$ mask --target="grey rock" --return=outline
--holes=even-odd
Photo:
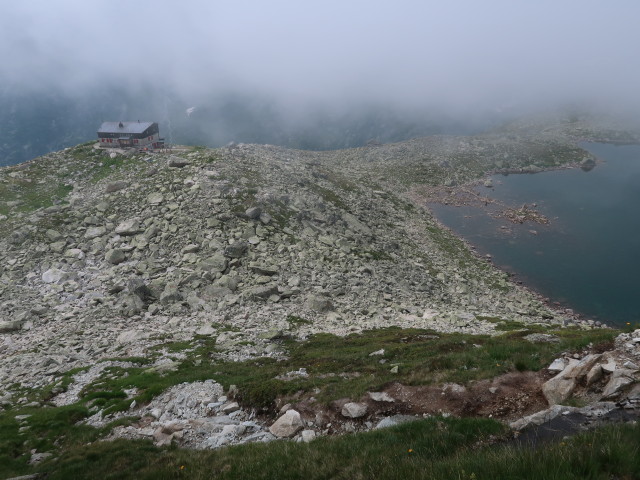
[[[138,330],[126,330],[118,335],[115,341],[119,344],[124,344],[136,342],[147,337],[142,331]]]
[[[171,282],[166,285],[164,290],[160,296],[160,303],[166,305],[173,303],[178,302],[183,300],[183,295],[180,293],[178,285],[175,283]]]
[[[124,181],[117,181],[109,183],[108,183],[105,188],[105,192],[108,193],[112,193],[123,189],[127,187],[128,183]]]
[[[549,405],[554,405],[562,402],[569,398],[575,389],[576,385],[576,378],[563,376],[562,372],[543,384],[542,389],[544,395]]]
[[[608,359],[610,360],[606,363],[601,365],[601,367],[605,373],[612,373],[616,370],[617,366],[614,360],[612,359]]]
[[[345,417],[350,418],[359,418],[365,416],[368,408],[366,404],[362,403],[350,402],[344,405],[340,413]]]
[[[259,217],[260,222],[265,225],[266,225],[270,223],[272,219],[271,215],[265,212],[262,212]]]
[[[610,399],[618,396],[624,388],[636,381],[635,371],[633,370],[621,368],[614,371],[609,380],[602,393],[601,399]]]
[[[65,272],[56,268],[51,268],[43,273],[41,277],[43,282],[51,284],[56,284],[61,282],[68,278],[68,274]]]
[[[589,371],[586,376],[586,385],[589,386],[599,381],[604,376],[604,372],[600,364],[595,364]]]
[[[231,290],[225,287],[213,285],[207,285],[204,289],[201,295],[203,299],[208,300],[212,300],[224,298],[224,297],[233,293]]]
[[[260,442],[264,443],[276,440],[277,437],[268,432],[257,432],[242,439],[241,443],[247,443]]]
[[[554,405],[562,402],[569,398],[575,389],[577,382],[587,375],[587,374],[600,359],[602,355],[588,355],[579,361],[572,359],[562,372],[557,375],[543,384],[542,389],[544,395],[550,405]]]
[[[56,242],[62,239],[63,237],[61,233],[57,231],[52,229],[49,229],[44,233],[51,242]]]
[[[322,295],[318,295],[312,294],[307,299],[307,307],[312,310],[318,312],[325,312],[329,311],[333,309],[333,305],[330,299]]]
[[[12,332],[19,331],[22,327],[23,322],[19,320],[11,320],[9,321],[0,321],[0,333],[8,333]]]
[[[304,423],[300,415],[296,410],[290,409],[280,417],[269,427],[269,431],[275,436],[279,438],[290,438],[300,431],[304,429]]]
[[[276,284],[268,284],[266,285],[261,285],[252,287],[247,290],[245,294],[248,298],[255,300],[263,300],[267,299],[272,295],[278,294],[278,288]]]
[[[240,258],[246,254],[248,247],[247,243],[243,241],[239,241],[225,247],[224,251],[224,255],[231,258]]]
[[[560,405],[554,405],[547,409],[522,418],[510,423],[510,427],[515,430],[520,430],[533,425],[540,425],[553,419],[562,414],[571,413],[577,411],[578,408]]]
[[[173,155],[169,157],[168,165],[169,167],[176,168],[182,168],[190,164],[191,163],[187,160]]]
[[[273,328],[261,333],[260,332],[259,338],[264,339],[270,341],[280,338],[282,338],[283,334],[283,331],[277,328]]]
[[[199,251],[200,250],[200,246],[196,244],[189,244],[182,248],[181,251],[182,254],[194,253]]]
[[[378,423],[374,428],[376,429],[392,427],[404,423],[411,422],[419,420],[419,418],[414,416],[406,415],[395,415],[381,419]]]
[[[41,453],[37,452],[31,455],[29,462],[30,465],[33,465],[37,464],[50,457],[54,454],[50,452],[45,452]]]
[[[208,272],[224,272],[227,268],[228,264],[228,260],[223,255],[219,253],[207,258],[198,264],[198,268],[203,271]]]
[[[556,358],[551,364],[548,368],[549,371],[556,372],[561,372],[566,366],[566,361],[562,358]]]
[[[91,226],[98,226],[102,225],[103,222],[100,217],[99,217],[95,215],[89,215],[84,218],[82,222],[84,225]]]
[[[164,196],[159,192],[153,192],[147,196],[147,203],[151,205],[157,205],[161,204],[164,200]]]
[[[241,409],[237,402],[230,402],[221,406],[220,409],[224,414],[228,415]]]
[[[68,249],[64,252],[64,256],[68,258],[72,258],[77,260],[81,260],[85,258],[85,254],[84,253],[81,249],[75,248],[70,248],[72,249]]]
[[[249,265],[250,269],[259,274],[269,276],[277,275],[279,271],[275,268],[265,265],[257,264],[253,264],[253,263]]]
[[[105,260],[110,263],[114,265],[118,265],[126,260],[126,256],[123,250],[119,249],[110,249],[105,255]]]
[[[128,283],[127,287],[130,292],[141,299],[144,303],[155,300],[157,297],[155,293],[147,286],[141,278],[133,277]]]
[[[141,313],[145,306],[145,303],[138,295],[128,294],[123,297],[120,307],[120,311],[124,317],[129,317]]]
[[[61,241],[57,242],[52,242],[49,246],[52,252],[57,253],[62,253],[62,252],[66,246],[66,241]]]
[[[385,392],[368,392],[369,397],[374,401],[381,402],[395,402],[395,399],[389,395]]]
[[[220,287],[226,288],[233,292],[237,291],[238,283],[238,279],[232,276],[228,275],[224,275],[215,282],[215,286]]]
[[[25,228],[20,228],[22,229],[15,230],[9,235],[8,240],[9,243],[17,246],[22,244],[30,238],[31,234],[29,230]]]
[[[262,213],[262,209],[259,207],[255,206],[248,208],[245,212],[245,214],[248,218],[253,219],[258,219]]]
[[[301,433],[301,438],[302,442],[307,443],[308,443],[315,439],[316,435],[315,431],[311,430],[303,430]]]
[[[524,336],[523,338],[528,341],[532,343],[559,343],[560,339],[558,336],[549,334],[538,333],[534,333]]]
[[[132,218],[122,222],[116,227],[115,232],[116,233],[123,236],[130,236],[135,235],[141,232],[140,225],[140,220],[136,218]]]
[[[92,240],[95,238],[102,237],[102,236],[107,234],[107,229],[104,227],[89,227],[85,233],[84,232],[84,237],[88,240]]]
[[[636,403],[640,403],[640,383],[636,383],[626,395],[626,398],[630,401]]]

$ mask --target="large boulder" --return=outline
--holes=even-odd
[[[291,438],[304,428],[304,423],[299,413],[295,410],[291,409],[286,412],[269,427],[269,431],[275,436],[279,438]]]
[[[615,370],[604,389],[601,398],[604,399],[610,399],[618,396],[624,388],[636,381],[636,371],[634,370],[623,368]]]
[[[543,384],[542,389],[544,395],[550,405],[555,405],[563,402],[571,396],[580,380],[585,377],[598,361],[601,359],[602,355],[598,354],[594,354],[585,356],[581,361],[570,360],[568,365],[557,375]]]
[[[576,386],[576,379],[563,374],[570,367],[568,366],[560,373],[543,384],[542,391],[549,405],[553,406],[564,401],[571,396]],[[578,362],[574,361],[569,364],[577,364]]]

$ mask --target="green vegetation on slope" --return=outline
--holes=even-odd
[[[394,381],[409,385],[426,385],[449,381],[462,383],[489,378],[511,371],[536,371],[546,366],[563,351],[580,349],[591,343],[609,342],[616,335],[614,330],[585,330],[575,329],[548,330],[543,327],[529,326],[520,330],[507,332],[500,336],[453,334],[440,334],[430,330],[391,328],[374,330],[342,337],[329,334],[315,334],[303,343],[284,338],[280,342],[288,354],[286,359],[261,358],[238,362],[217,361],[215,339],[201,336],[191,344],[181,344],[188,357],[172,372],[164,372],[144,366],[128,368],[110,367],[107,376],[85,387],[83,401],[91,400],[94,407],[105,408],[105,413],[127,410],[132,401],[123,390],[135,387],[139,393],[134,399],[139,403],[146,403],[164,390],[178,383],[200,381],[212,378],[224,386],[237,385],[239,389],[239,400],[246,405],[272,411],[276,398],[311,393],[319,401],[328,403],[341,398],[358,398],[368,391],[375,391]],[[542,331],[560,336],[559,343],[534,344],[521,339],[525,334]],[[286,380],[277,378],[303,367],[309,376]],[[369,355],[380,348],[386,350],[383,357]],[[399,367],[397,374],[389,371],[395,366]]]
[[[498,422],[488,419],[463,419],[434,417],[386,429],[353,435],[320,438],[309,444],[302,444],[280,441],[264,444],[252,444],[211,451],[204,451],[154,447],[150,442],[120,440],[113,442],[97,442],[87,445],[77,444],[63,452],[60,457],[47,460],[37,467],[37,471],[46,472],[48,479],[190,479],[322,479],[546,479],[588,479],[637,478],[640,474],[640,427],[627,425],[608,427],[579,435],[565,441],[529,447],[518,447],[499,441],[505,434],[505,428]],[[4,474],[23,473],[24,469],[8,469],[5,463]]]
[[[83,446],[107,433],[110,427],[96,429],[77,422],[100,410],[104,412],[127,411],[134,398],[126,398],[125,389],[137,388],[136,402],[143,404],[173,385],[213,378],[227,388],[234,383],[239,389],[239,399],[242,403],[273,412],[275,398],[312,393],[321,403],[347,397],[357,399],[367,391],[376,390],[393,381],[414,385],[454,381],[463,383],[516,370],[536,370],[545,366],[562,351],[580,349],[590,343],[610,342],[617,332],[609,330],[564,329],[552,332],[543,327],[529,326],[520,330],[512,330],[495,337],[437,333],[428,330],[392,328],[369,331],[342,337],[326,334],[313,335],[304,343],[282,338],[282,347],[288,351],[289,358],[284,360],[262,358],[240,362],[217,361],[214,338],[200,337],[192,342],[164,345],[167,350],[187,355],[174,371],[163,372],[142,364],[131,368],[111,367],[96,381],[84,388],[79,403],[63,407],[54,407],[46,403],[54,391],[64,390],[69,383],[72,372],[56,384],[56,388],[47,388],[31,398],[46,402],[44,407],[15,407],[0,414],[0,473],[6,476],[31,471],[25,464],[31,450],[52,451],[62,455],[67,469],[75,471],[95,462],[94,469],[111,455],[122,477],[108,477],[108,472],[99,472],[99,478],[125,478],[139,469],[150,469],[156,462],[166,458],[167,452],[139,442],[120,442]],[[260,470],[270,456],[305,455],[325,447],[337,455],[347,455],[341,450],[355,448],[363,463],[378,455],[374,446],[365,448],[374,438],[383,443],[403,444],[414,449],[433,435],[432,428],[436,424],[427,424],[428,435],[417,427],[404,427],[398,431],[409,436],[403,440],[388,440],[396,434],[379,432],[342,439],[321,439],[313,444],[314,448],[277,442],[271,446],[246,446],[246,453],[232,449],[216,453],[191,452],[170,450],[177,464],[192,463],[205,455],[217,455],[221,458],[232,458],[236,455],[256,455],[254,468]],[[487,427],[492,435],[503,430],[487,420],[461,420],[472,424],[453,423],[448,442],[475,443],[470,437],[460,437],[457,428],[471,429],[465,435],[485,434]],[[522,340],[523,335],[538,331],[556,334],[560,339],[559,343],[533,344]],[[276,377],[304,367],[310,375],[287,382]],[[380,364],[381,357],[368,355],[383,347],[386,363]],[[128,452],[137,451],[136,460],[127,465]],[[174,466],[166,465],[166,475],[173,475]],[[398,373],[390,373],[391,366],[399,366]],[[335,478],[349,478],[346,471]],[[382,461],[392,463],[394,454]],[[328,470],[326,476],[317,478],[334,478]],[[412,459],[407,468],[415,467]],[[302,321],[295,318],[294,327]],[[516,328],[511,322],[505,328]],[[131,421],[125,417],[119,424]]]

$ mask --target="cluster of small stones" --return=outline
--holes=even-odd
[[[290,439],[294,441],[307,443],[318,437],[331,433],[360,431],[387,427],[422,418],[409,415],[372,416],[366,403],[348,402],[342,406],[340,419],[328,424],[321,410],[311,414],[302,415],[289,404],[283,406],[275,420],[270,421],[256,417],[255,412],[241,407],[232,397],[238,392],[235,386],[230,387],[229,392],[225,393],[222,386],[213,380],[207,380],[202,382],[182,383],[168,389],[156,397],[147,405],[138,405],[133,399],[129,411],[103,416],[102,410],[88,418],[84,423],[97,427],[103,427],[111,421],[133,415],[141,419],[131,425],[115,427],[105,440],[120,438],[133,439],[151,439],[157,447],[174,443],[187,448],[202,449],[213,449],[225,446],[256,442],[268,442],[278,439]],[[384,392],[369,392],[370,399],[379,402],[395,402]],[[132,396],[137,392],[133,390],[128,392]]]

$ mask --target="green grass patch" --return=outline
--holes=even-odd
[[[310,444],[299,444],[279,441],[266,444],[252,444],[211,451],[201,451],[153,447],[150,442],[136,441],[97,442],[91,445],[68,449],[56,460],[45,461],[37,470],[48,473],[48,479],[171,479],[175,478],[236,480],[241,479],[342,479],[346,480],[385,479],[566,479],[625,479],[640,478],[640,427],[628,425],[613,426],[582,434],[565,441],[530,447],[517,447],[502,443],[491,444],[504,435],[505,427],[497,422],[486,419],[431,418],[392,428],[360,434],[318,439]]]
[[[171,386],[184,382],[202,381],[211,378],[226,386],[238,385],[239,399],[243,404],[271,411],[277,398],[305,392],[326,403],[342,398],[357,399],[368,391],[378,390],[395,381],[410,385],[426,385],[449,381],[461,383],[493,377],[511,371],[536,371],[546,366],[563,351],[578,350],[590,344],[610,342],[617,332],[613,330],[588,330],[574,329],[546,330],[560,338],[558,343],[535,344],[521,339],[525,334],[541,331],[540,326],[534,328],[509,331],[500,336],[452,334],[439,334],[430,330],[391,328],[374,330],[342,337],[329,334],[315,334],[302,343],[286,338],[279,340],[281,347],[289,353],[286,359],[261,358],[238,362],[218,361],[214,338],[202,337],[191,343],[169,344],[171,349],[187,352],[187,358],[173,370],[165,371],[143,367],[126,368],[110,367],[105,377],[87,386],[82,393],[84,400],[92,399],[104,408],[105,412],[126,411],[133,400],[143,404]],[[304,367],[309,375],[289,380],[277,378]],[[124,399],[121,392],[134,387],[139,391],[134,398]],[[385,351],[383,356],[369,354],[380,349]],[[298,324],[298,317],[292,317],[289,323]],[[398,373],[391,373],[392,366],[398,366]],[[115,392],[111,397],[104,392]]]
[[[15,211],[20,212],[30,212],[42,207],[49,207],[55,202],[63,199],[72,191],[73,187],[69,185],[55,181],[44,183],[38,183],[33,177],[15,178],[7,177],[6,182],[0,183],[0,214],[9,215],[11,211],[11,206],[15,205]]]

